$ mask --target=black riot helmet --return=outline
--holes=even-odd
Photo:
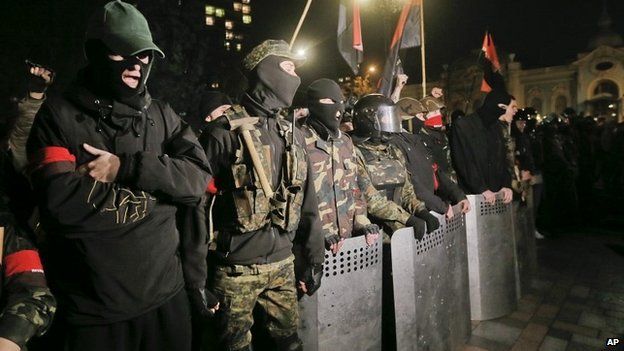
[[[391,133],[392,134],[402,132],[401,123],[401,116],[393,101],[381,94],[369,94],[358,100],[353,109],[353,125],[354,129],[353,133],[360,138],[365,138],[380,139],[385,134]]]

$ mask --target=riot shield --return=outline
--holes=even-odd
[[[536,267],[536,246],[534,233],[533,210],[528,204],[522,204],[518,201],[514,201],[513,204],[512,218],[514,239],[516,254],[515,270],[516,272],[516,292],[518,300],[530,288],[530,284]]]
[[[394,298],[394,313],[396,329],[396,350],[459,350],[470,333],[470,309],[468,281],[468,269],[466,247],[465,221],[458,205],[454,209],[455,216],[448,222],[444,216],[435,214],[440,221],[441,227],[419,241],[414,238],[413,229],[409,228],[401,229],[393,234],[391,244],[392,271]]]
[[[497,318],[512,312],[516,306],[515,244],[512,225],[512,211],[511,204],[503,204],[501,193],[497,195],[496,202],[492,205],[485,203],[482,195],[467,195],[472,207],[472,211],[466,215],[466,227],[470,286],[471,320],[484,320]]]
[[[300,300],[300,314],[301,320],[299,332],[306,351],[343,350],[381,350],[382,282],[382,247],[381,238],[371,247],[367,246],[363,237],[347,238],[341,250],[335,255],[328,251],[325,252],[324,274],[320,288],[313,297],[305,296]]]

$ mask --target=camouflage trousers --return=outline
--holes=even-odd
[[[217,331],[223,341],[224,346],[229,350],[236,350],[246,348],[251,342],[251,334],[250,330],[254,322],[252,312],[257,303],[267,316],[265,326],[272,338],[277,339],[284,339],[296,333],[299,321],[298,306],[295,283],[293,256],[285,260],[274,263],[245,266],[218,266],[215,273],[214,290],[215,294],[221,303],[218,325],[221,330]]]

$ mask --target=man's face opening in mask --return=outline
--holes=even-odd
[[[149,51],[145,51],[133,56],[126,57],[116,54],[109,54],[108,59],[118,64],[123,65],[125,69],[121,72],[120,77],[121,81],[130,88],[137,89],[141,83],[141,81],[147,73],[143,68],[149,64],[151,59],[151,54]]]
[[[281,62],[280,63],[279,65],[282,70],[292,76],[298,77],[298,76],[295,71],[296,67],[294,62],[289,60],[285,60]]]
[[[319,100],[319,103],[324,105],[328,105],[341,104],[345,102],[343,101],[335,101],[330,98],[324,98]],[[340,121],[341,123],[343,113],[342,109],[337,109],[335,113],[335,117],[339,125]]]

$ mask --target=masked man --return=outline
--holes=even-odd
[[[26,147],[33,170],[31,176],[41,214],[41,223],[46,234],[43,256],[48,272],[51,287],[59,301],[59,322],[63,323],[65,350],[188,350],[190,346],[190,312],[185,285],[193,301],[202,301],[206,275],[197,265],[205,261],[207,247],[205,238],[193,238],[190,232],[179,233],[176,227],[177,206],[194,206],[198,204],[208,181],[207,165],[204,154],[192,131],[167,104],[151,98],[146,84],[155,56],[165,56],[154,43],[146,19],[131,5],[115,0],[99,8],[90,20],[86,35],[85,52],[89,63],[69,90],[61,96],[48,98],[37,115]],[[193,262],[189,269],[184,269],[180,260]]]
[[[314,176],[314,183],[319,204],[319,212],[326,248],[336,253],[340,250],[344,239],[359,235],[364,235],[368,244],[373,244],[379,234],[379,228],[370,222],[366,215],[366,204],[362,198],[357,182],[357,159],[351,138],[340,130],[340,125],[344,109],[344,97],[338,84],[329,79],[319,79],[309,86],[307,92],[307,104],[310,114],[303,129],[306,140],[308,153]]]
[[[486,97],[483,104],[475,114],[458,120],[453,128],[452,149],[453,160],[459,177],[459,184],[467,194],[482,194],[487,203],[493,204],[496,200],[495,193],[502,190],[505,204],[511,202],[514,194],[511,189],[512,177],[510,173],[508,158],[508,151],[503,131],[499,119],[505,119],[510,120],[517,111],[517,105],[515,99],[503,90],[492,90]]]
[[[406,166],[418,198],[425,202],[427,209],[441,214],[445,214],[448,219],[452,218],[455,214],[452,209],[452,204],[461,203],[461,211],[466,214],[470,209],[470,205],[465,195],[461,189],[438,164],[433,154],[431,142],[425,129],[425,115],[427,111],[420,101],[410,98],[399,99],[398,105],[403,119],[411,119],[414,133],[404,131],[399,134],[391,142],[401,150],[406,160]]]
[[[226,112],[226,116],[215,121],[215,125],[203,133],[200,140],[206,151],[214,179],[212,189],[216,195],[212,213],[216,238],[214,291],[222,306],[217,316],[223,345],[227,350],[249,350],[251,339],[250,329],[254,322],[252,312],[257,304],[267,318],[264,326],[275,341],[277,350],[301,350],[302,346],[297,331],[299,321],[295,280],[300,290],[311,295],[319,287],[324,258],[323,237],[320,230],[316,195],[302,133],[279,113],[290,105],[301,80],[294,71],[302,59],[290,52],[287,42],[279,40],[267,40],[250,52],[243,62],[251,86],[242,99],[241,106],[234,106]],[[293,248],[296,253],[297,269],[295,274]]]
[[[405,227],[413,227],[416,238],[421,239],[425,231],[429,233],[440,227],[437,218],[429,213],[426,208],[424,202],[420,201],[416,196],[407,171],[403,154],[391,141],[401,130],[401,119],[392,100],[379,94],[371,94],[360,99],[354,107],[354,140],[357,148],[358,166],[358,182],[367,203],[367,208],[370,216],[390,233]]]

